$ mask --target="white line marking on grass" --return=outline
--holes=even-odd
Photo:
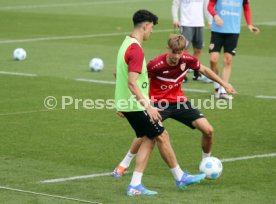
[[[115,33],[97,34],[85,35],[67,36],[60,36],[46,37],[23,39],[10,40],[6,40],[0,41],[0,44],[19,43],[29,42],[46,41],[57,40],[80,39],[90,38],[99,37],[114,36],[125,35],[129,34],[129,32],[125,32],[123,33]]]
[[[276,96],[267,96],[261,95],[257,95],[256,98],[267,99],[276,99]]]
[[[104,33],[98,34],[84,35],[66,36],[60,36],[46,37],[32,38],[22,39],[8,40],[4,40],[0,41],[0,44],[19,43],[20,41],[21,43],[28,42],[47,41],[56,40],[63,40],[80,39],[90,38],[101,37],[118,36],[124,35],[128,35],[132,32],[117,32],[115,33]],[[172,29],[166,29],[162,30],[155,30],[154,33],[159,33],[172,31]]]
[[[78,176],[71,177],[65,178],[52,179],[41,181],[39,182],[42,183],[54,183],[67,181],[81,179],[93,178],[97,177],[106,176],[111,176],[112,174],[112,172],[108,172],[110,173],[101,173],[88,175]],[[233,158],[229,158],[221,159],[222,162],[231,162],[241,160],[245,160],[258,158],[271,157],[275,157],[276,155],[276,153],[272,153],[268,154],[256,155],[250,156],[246,156]],[[127,173],[129,173],[129,171],[124,172]]]
[[[258,158],[271,157],[275,157],[276,155],[276,153],[271,153],[269,154],[255,155],[251,156],[247,156],[232,158],[221,159],[222,162],[229,162],[241,160],[245,160]]]
[[[48,109],[43,109],[41,110],[26,111],[15,112],[5,113],[0,113],[0,117],[1,116],[16,115],[25,114],[33,113],[44,112],[49,112],[54,111],[61,110],[63,109],[50,109],[52,110]]]
[[[78,78],[74,80],[79,81],[92,83],[109,84],[115,85],[115,81],[100,80],[88,79],[82,78]],[[0,74],[7,75],[27,76],[31,77],[35,77],[38,75],[29,73],[10,72],[1,71],[0,70]],[[204,93],[208,93],[211,91],[200,89],[192,89],[184,88],[183,90],[187,92],[193,92]],[[272,99],[276,99],[276,96],[267,96],[259,95],[254,97],[257,97],[255,98]],[[4,114],[0,114],[0,116],[2,115]],[[33,112],[38,112],[36,111],[35,111]],[[13,114],[18,114],[16,113],[15,113]],[[27,113],[29,113],[28,111]]]
[[[254,25],[261,25],[272,26],[276,26],[276,22],[275,21],[271,21],[269,22],[260,22],[255,24],[254,22]],[[246,27],[246,24],[245,25]]]
[[[93,83],[110,84],[115,84],[115,81],[100,80],[88,79],[82,78],[78,78],[74,80],[79,81]],[[209,90],[199,89],[195,89],[183,88],[184,91],[189,92],[205,93],[209,93],[210,92]],[[276,96],[268,96],[258,95],[260,96],[256,96],[256,98],[263,98],[272,99],[276,99]]]
[[[211,91],[200,89],[188,89],[184,88],[183,90],[189,92],[193,92],[204,93],[208,93]]]
[[[28,9],[32,9],[47,8],[64,7],[74,7],[81,6],[105,4],[121,4],[130,3],[143,2],[148,0],[134,0],[128,1],[130,0],[125,0],[123,1],[99,1],[89,2],[71,3],[64,3],[54,4],[36,5],[31,5],[7,6],[1,7],[0,10],[13,10]]]
[[[87,79],[81,78],[75,79],[77,81],[87,82],[94,83],[109,84],[115,84],[115,81],[111,81],[99,80]]]
[[[39,182],[42,183],[54,183],[67,181],[74,180],[83,179],[92,178],[106,176],[111,176],[113,172],[110,172],[106,173],[101,173],[88,175],[78,176],[71,177],[65,178],[52,179],[41,181]],[[129,171],[126,171],[125,174],[129,173]]]
[[[24,193],[35,195],[50,197],[55,198],[66,200],[76,201],[79,202],[85,203],[98,204],[102,204],[98,202],[96,202],[85,200],[73,198],[61,196],[48,194],[35,192],[24,190],[12,188],[8,187],[0,186],[0,189],[6,190],[19,192]]]
[[[0,74],[5,75],[10,75],[23,76],[36,77],[37,75],[36,74],[28,73],[24,73],[14,72],[10,72],[0,71]]]
[[[94,83],[109,84],[115,84],[115,81],[110,81],[100,80],[88,79],[82,78],[78,78],[74,80],[78,81],[87,82]],[[210,92],[208,90],[196,89],[183,89],[184,91],[191,92],[206,93]]]
[[[0,41],[0,44],[20,43],[24,43],[42,41],[47,41],[62,40],[81,39],[91,38],[100,37],[118,36],[123,35],[127,35],[131,33],[130,31],[128,32],[124,32],[108,33],[94,34],[88,35],[84,35],[66,36],[58,36],[46,37],[30,38],[22,39],[4,40]],[[154,34],[155,33],[171,32],[174,30],[172,29],[164,29],[160,30],[154,30]],[[275,25],[276,23],[276,22],[265,22],[261,23],[257,23],[260,25]]]

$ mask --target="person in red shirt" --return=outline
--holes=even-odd
[[[210,0],[208,5],[208,9],[209,13],[213,16],[213,20],[211,28],[211,36],[209,48],[210,58],[210,68],[219,76],[219,63],[220,53],[223,46],[223,64],[221,76],[224,81],[227,82],[230,80],[233,58],[236,54],[238,42],[239,37],[241,29],[241,19],[242,11],[243,9],[246,22],[249,30],[253,33],[259,33],[260,29],[252,25],[251,12],[250,7],[249,0],[233,0],[229,1],[217,0]],[[215,90],[214,95],[216,98],[227,99],[233,100],[233,97],[227,94],[223,87],[221,87],[218,83],[214,82],[214,88]]]
[[[136,163],[130,183],[127,189],[127,196],[154,195],[158,194],[158,192],[147,189],[142,183],[143,174],[146,167],[155,144],[157,144],[160,154],[167,165],[175,181],[176,186],[181,190],[185,188],[188,185],[196,184],[204,180],[207,174],[203,173],[195,175],[190,174],[182,170],[178,162],[170,142],[169,135],[161,121],[161,116],[158,109],[153,107],[149,99],[149,80],[147,74],[147,66],[141,45],[146,40],[149,38],[154,26],[158,21],[158,17],[149,11],[142,9],[135,12],[133,16],[133,23],[134,27],[131,36],[126,36],[126,37],[119,49],[116,65],[116,67],[115,107],[118,115],[126,119],[134,131],[139,143],[139,150],[137,153]],[[137,44],[137,46],[132,44]]]
[[[162,54],[150,61],[147,65],[148,75],[150,79],[150,87],[149,96],[154,106],[160,109],[160,114],[163,121],[169,118],[172,118],[180,122],[193,129],[198,129],[202,134],[201,147],[202,145],[202,158],[210,156],[213,140],[213,128],[208,121],[198,110],[194,108],[187,98],[182,90],[182,82],[184,79],[186,74],[189,69],[196,70],[223,86],[228,93],[233,94],[237,93],[231,85],[224,81],[210,69],[208,67],[204,66],[194,57],[185,52],[184,53],[186,42],[185,37],[181,35],[171,35],[168,41],[168,52]],[[114,178],[122,176],[139,149],[141,142],[139,138],[135,138],[132,143],[130,149],[120,164],[115,169],[113,173]]]

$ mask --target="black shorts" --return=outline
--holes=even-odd
[[[166,108],[159,112],[162,117],[162,121],[167,120],[165,119],[171,118],[176,120],[180,122],[193,129],[195,129],[195,127],[191,123],[197,119],[202,118],[205,116],[203,114],[199,112],[199,110],[191,106],[193,105],[188,101],[187,102],[177,103],[169,103],[167,108]],[[160,108],[165,107],[165,106],[161,105],[163,106],[159,107],[157,103],[155,103],[154,106]]]
[[[141,137],[146,136],[151,139],[160,135],[165,130],[161,122],[161,121],[157,123],[158,122],[151,122],[150,118],[146,111],[138,111],[134,112],[123,112],[124,116],[125,116],[135,132],[137,137]]]
[[[224,53],[229,53],[233,55],[233,57],[236,53],[236,49],[238,42],[239,34],[229,34],[225,33],[211,32],[211,39],[209,49],[209,53],[214,52],[220,52],[222,47],[224,47]]]

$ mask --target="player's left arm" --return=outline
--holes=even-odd
[[[254,33],[258,33],[260,32],[259,28],[256,27],[252,25],[251,12],[249,2],[248,0],[244,0],[243,4],[243,8],[244,14],[247,24],[249,30]]]
[[[210,79],[218,83],[222,86],[224,87],[227,92],[227,93],[231,94],[235,94],[237,93],[235,89],[233,88],[231,84],[228,83],[223,81],[220,77],[209,68],[201,64],[199,69],[198,71]]]
[[[147,67],[148,77],[149,79],[152,78],[156,77],[156,75],[155,71],[154,66],[156,63],[156,59],[157,58],[153,59],[147,63]]]

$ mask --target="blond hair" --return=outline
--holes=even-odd
[[[183,51],[185,49],[186,45],[186,40],[184,36],[179,34],[171,34],[168,40],[168,47],[174,51]]]

